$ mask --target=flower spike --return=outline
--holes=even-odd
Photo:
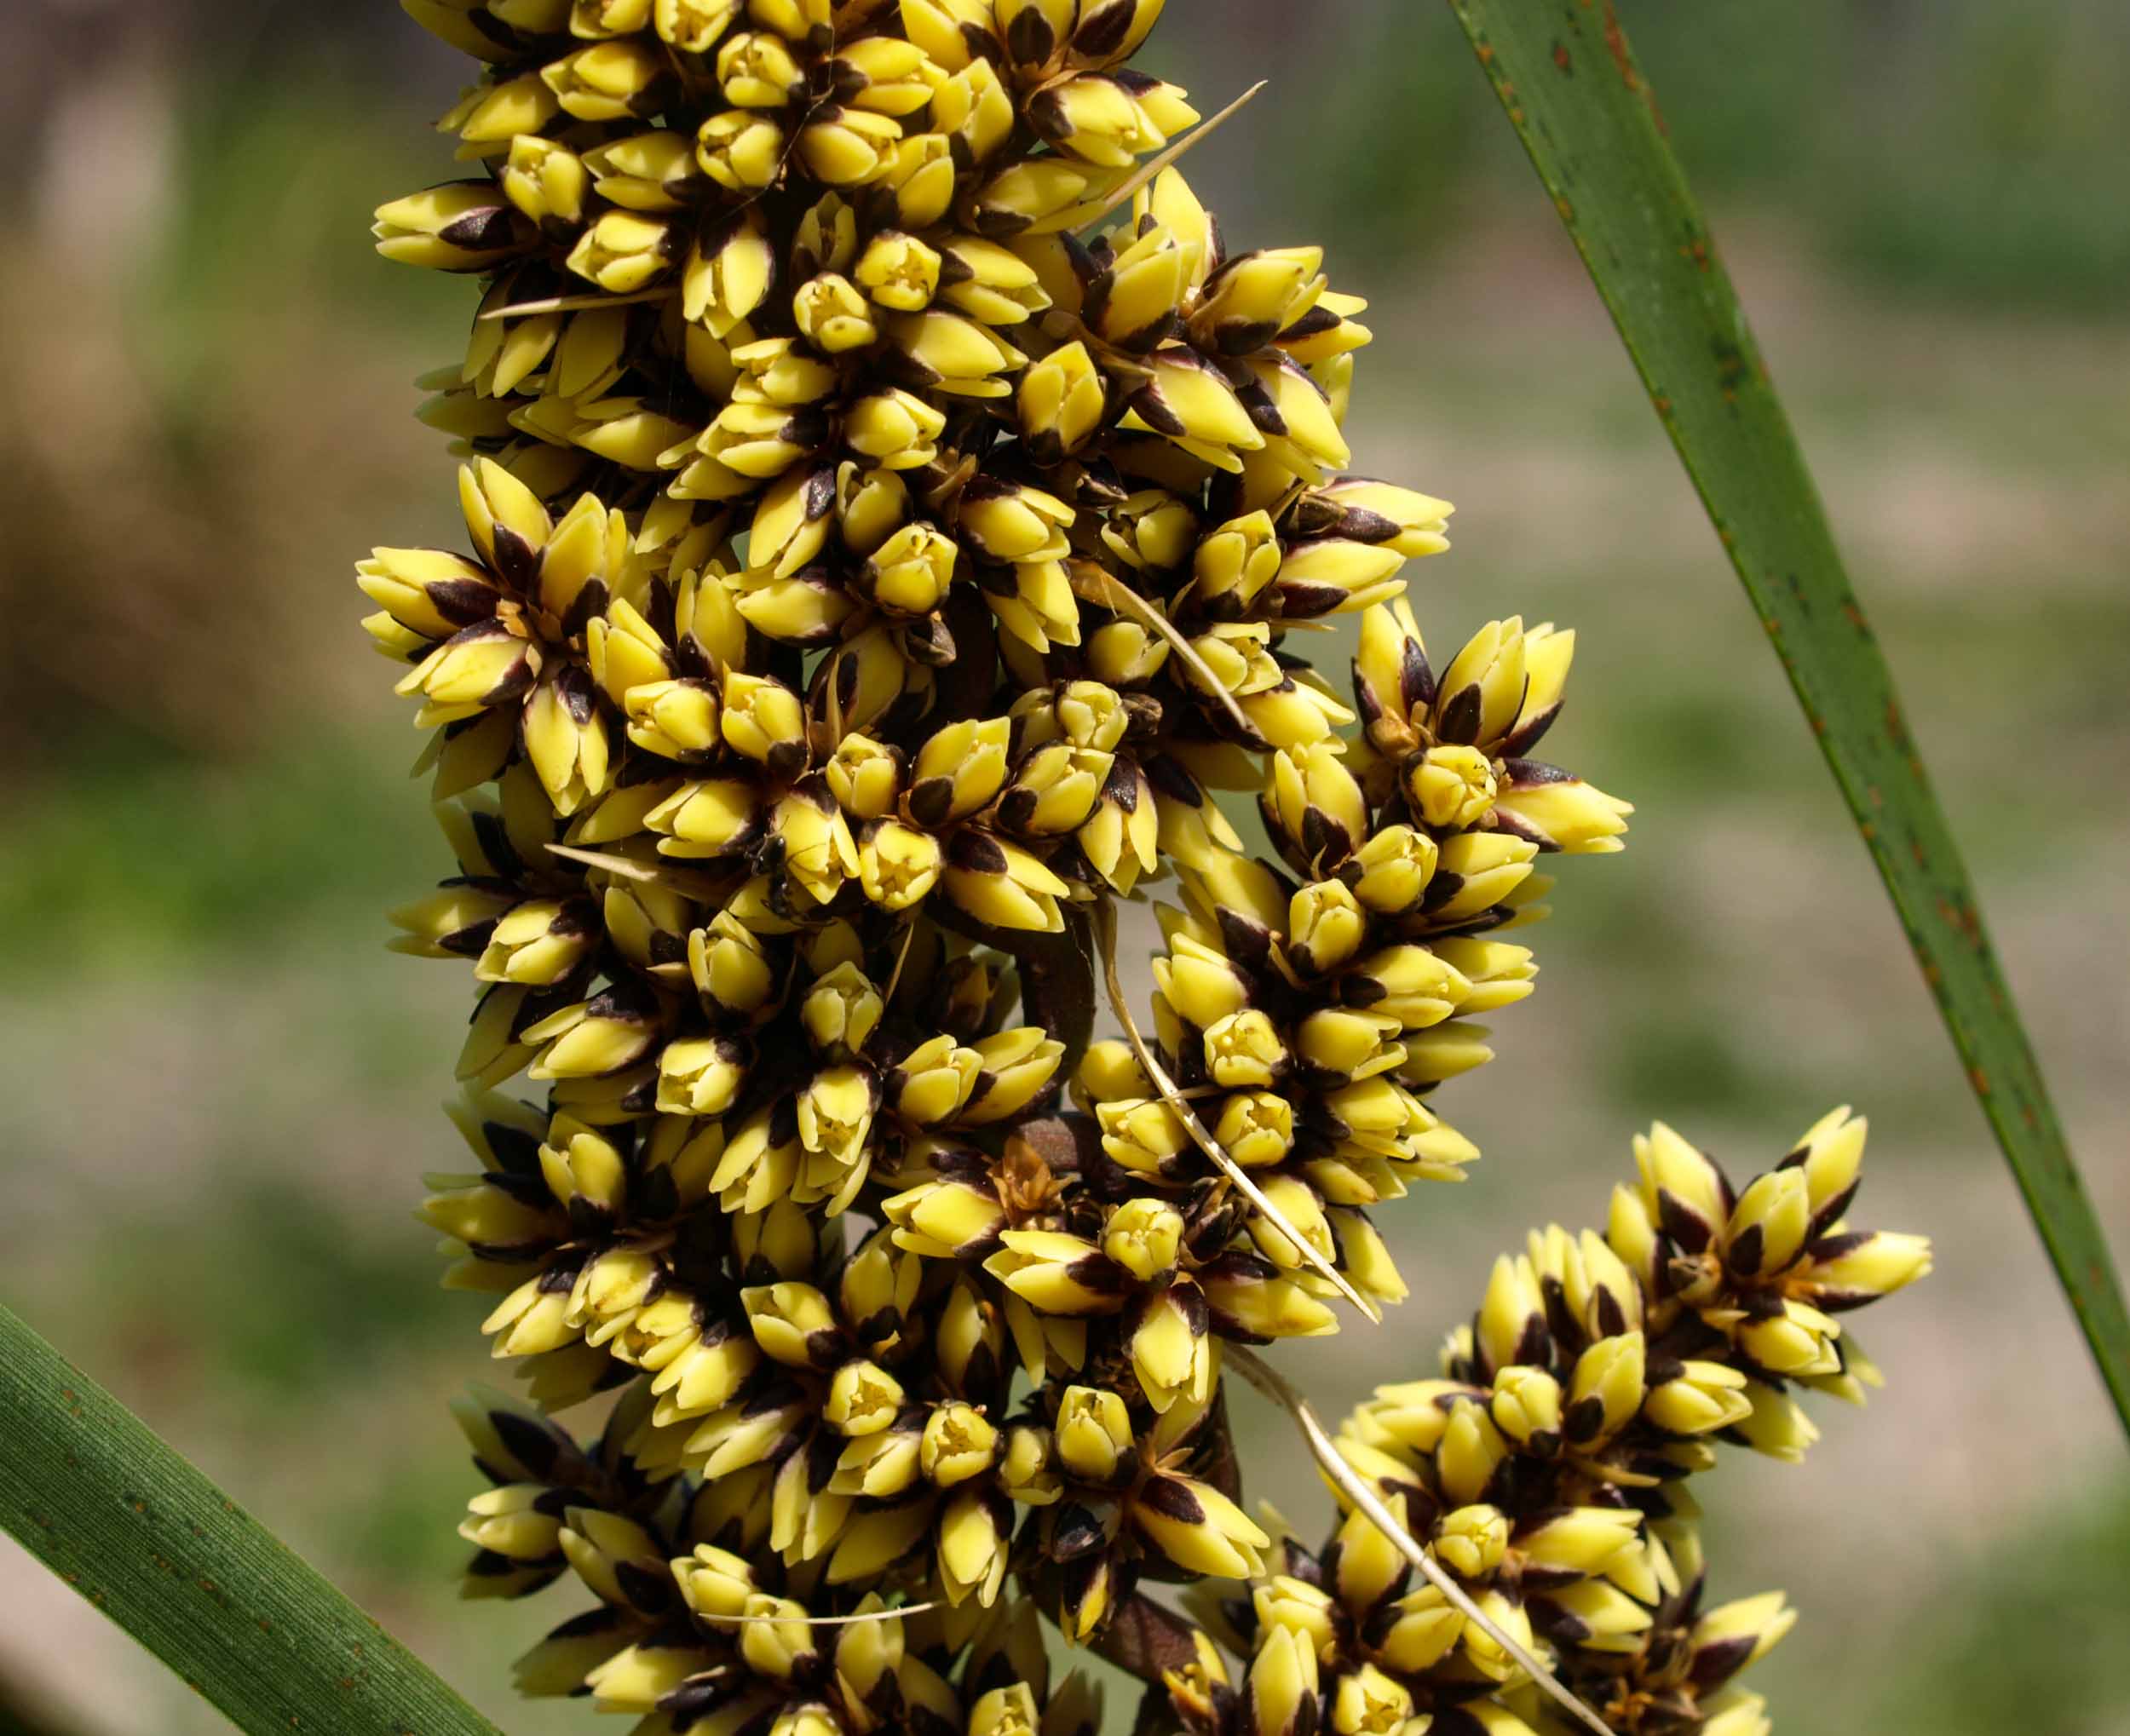
[[[1877,1380],[1848,1316],[1929,1269],[1927,1243],[1849,1227],[1864,1130],[1838,1113],[1744,1190],[1670,1130],[1651,1132],[1601,1234],[1549,1229],[1500,1262],[1437,1378],[1389,1384],[1333,1438],[1256,1348],[1379,1321],[1408,1293],[1379,1217],[1421,1183],[1458,1181],[1480,1154],[1441,1109],[1511,1037],[1496,1018],[1534,992],[1551,858],[1617,853],[1632,809],[1552,762],[1575,635],[1507,613],[1431,656],[1407,594],[1411,564],[1448,550],[1448,502],[1352,473],[1345,425],[1366,310],[1310,245],[1231,249],[1178,166],[1264,87],[1200,119],[1183,91],[1131,66],[1166,0],[405,0],[413,19],[478,64],[444,121],[464,167],[376,214],[384,257],[481,279],[469,336],[421,411],[456,459],[463,550],[380,547],[357,566],[371,645],[397,664],[451,859],[440,885],[392,912],[396,951],[469,964],[475,993],[450,1114],[472,1162],[431,1178],[420,1212],[520,1388],[458,1407],[485,1489],[460,1515],[469,1596],[579,1587],[579,1607],[519,1663],[519,1687],[636,1716],[642,1736],[1098,1736],[1100,1696],[1052,1667],[1043,1627],[1127,1660],[1190,1736],[1594,1729],[1747,1736],[1759,1713],[1728,1681],[1789,1624],[1779,1599],[1707,1607],[1684,1482],[1730,1444],[1794,1459],[1814,1438],[1799,1394],[1860,1398]],[[1234,1368],[1294,1413],[1343,1505],[1321,1556],[1247,1510],[1222,1382]],[[1148,1001],[1131,1005],[1118,953],[1118,904],[1160,888]],[[1148,1601],[1145,1580],[1200,1585],[1204,1630]],[[1350,683],[1308,656],[1353,617]],[[1237,825],[1253,796],[1267,848],[1253,855]],[[589,1438],[555,1419],[600,1401]]]

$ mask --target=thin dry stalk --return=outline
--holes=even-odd
[[[1205,1153],[1280,1233],[1287,1238],[1304,1259],[1372,1323],[1381,1324],[1381,1310],[1361,1294],[1301,1233],[1206,1129],[1139,1032],[1121,986],[1116,957],[1116,920],[1113,902],[1106,898],[1097,900],[1095,920],[1108,998],[1137,1059],[1156,1089]]]
[[[488,322],[550,313],[604,308],[665,300],[677,292],[671,283],[627,294],[615,295],[592,293],[549,297],[486,310],[476,315],[477,321]]]
[[[942,1607],[937,1601],[931,1601],[835,1617],[787,1616],[772,1613],[746,1614],[720,1614],[694,1612],[694,1618],[711,1625],[795,1624],[813,1627],[838,1627],[895,1620],[930,1612]]]
[[[1539,1687],[1597,1736],[1614,1736],[1609,1727],[1592,1710],[1557,1680],[1544,1663],[1494,1623],[1399,1521],[1373,1490],[1352,1469],[1304,1396],[1269,1365],[1247,1349],[1232,1343],[1224,1347],[1223,1360],[1294,1418],[1324,1474],[1451,1604],[1530,1676]]]
[[[1256,744],[1264,739],[1201,654],[1164,612],[1105,572],[1102,601],[1114,612],[1130,612],[1166,640],[1200,682],[1206,692],[1218,700],[1248,740]]]
[[[722,898],[729,889],[729,882],[708,875],[657,862],[647,862],[620,854],[552,843],[547,846],[549,853],[639,884],[655,885],[693,899],[714,900]]]
[[[1064,227],[1082,231],[1097,223],[1229,120],[1265,88],[1269,80],[1260,80],[1198,127],[1141,165],[1138,170],[1102,200],[1090,202],[1072,212]]]

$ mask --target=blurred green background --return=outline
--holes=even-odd
[[[515,1733],[584,1727],[582,1710],[513,1707],[503,1663],[561,1609],[458,1610],[452,1526],[470,1476],[441,1400],[483,1366],[475,1301],[438,1292],[429,1237],[411,1221],[421,1171],[459,1161],[439,1114],[465,999],[463,970],[387,957],[381,908],[441,872],[445,856],[402,770],[419,743],[360,633],[348,565],[372,543],[452,540],[448,459],[413,417],[412,374],[457,356],[471,290],[376,261],[365,229],[373,204],[450,172],[427,126],[466,72],[383,0],[12,0],[0,97],[9,248],[0,258],[0,1079],[11,1120],[1,1153],[0,1293]],[[1456,500],[1455,554],[1415,570],[1415,606],[1442,643],[1513,610],[1580,629],[1570,706],[1548,750],[1640,806],[1627,855],[1567,865],[1537,998],[1497,1021],[1499,1062],[1443,1099],[1488,1156],[1472,1181],[1384,1214],[1417,1291],[1390,1333],[1349,1332],[1306,1365],[1325,1409],[1415,1372],[1526,1221],[1595,1217],[1638,1128],[1660,1114],[1750,1171],[1836,1101],[1874,1118],[1867,1219],[1938,1239],[1938,1275],[1865,1325],[1891,1383],[1868,1417],[1841,1411],[1804,1469],[1739,1462],[1712,1487],[1718,1595],[1786,1586],[1805,1620],[1758,1675],[1791,1730],[2130,1733],[2130,1477],[2097,1384],[1865,859],[1765,647],[1592,294],[1445,9],[1399,0],[1175,0],[1147,61],[1214,104],[1268,72],[1273,86],[1191,169],[1237,245],[1327,239],[1338,284],[1373,302],[1353,431],[1360,467]],[[1791,405],[1963,839],[2106,1222],[2130,1243],[2130,877],[2124,871],[2130,526],[2130,14],[2116,0],[1619,0]],[[11,1544],[0,1543],[0,1681],[19,1707],[67,1736],[227,1727]],[[1282,1423],[1245,1411],[1258,1492],[1298,1517],[1324,1509]]]

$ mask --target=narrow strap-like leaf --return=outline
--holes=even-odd
[[[1999,1140],[2126,1426],[2130,1426],[2130,1324],[2105,1243],[1985,930],[1976,895],[1898,702],[1888,665],[1847,578],[1822,503],[1702,216],[1667,141],[1663,121],[1609,0],[1449,0],[1600,293],[1785,670],[1885,884],[1982,1107]]]
[[[53,1571],[252,1736],[287,1736],[290,1732],[347,1733],[347,1736],[500,1736],[498,1731],[377,1624],[11,1312],[0,1309],[0,1524]]]

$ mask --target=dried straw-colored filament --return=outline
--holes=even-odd
[[[718,1614],[693,1612],[694,1618],[711,1625],[792,1624],[826,1628],[884,1622],[928,1612],[942,1607],[936,1600],[834,1617],[788,1616],[773,1613]]]
[[[676,867],[661,861],[647,862],[620,854],[555,843],[547,845],[548,853],[587,867],[600,870],[636,883],[658,886],[697,900],[715,900],[723,896],[728,884],[704,873]]]
[[[593,310],[651,302],[670,298],[676,293],[675,285],[670,283],[641,290],[619,295],[594,292],[550,297],[485,310],[475,316],[478,322],[488,322],[550,313]]]
[[[645,883],[659,883],[665,879],[665,871],[660,864],[646,862],[616,854],[550,842],[547,847],[549,853],[585,866],[599,869],[630,880]]]
[[[883,1006],[893,1003],[905,966],[908,959],[917,932],[918,923],[913,920],[907,923],[901,946],[898,951],[894,969],[882,998]]]
[[[1094,915],[1108,998],[1136,1056],[1164,1101],[1180,1119],[1197,1145],[1270,1223],[1297,1248],[1304,1262],[1326,1279],[1372,1323],[1381,1324],[1382,1314],[1298,1230],[1203,1125],[1140,1033],[1121,986],[1116,957],[1116,918],[1113,900],[1099,898]]]
[[[1294,1418],[1315,1459],[1327,1478],[1447,1600],[1527,1673],[1544,1692],[1598,1736],[1614,1736],[1609,1726],[1585,1703],[1560,1681],[1541,1660],[1500,1627],[1394,1516],[1384,1503],[1345,1460],[1306,1400],[1266,1361],[1239,1345],[1223,1345],[1223,1361]]]
[[[1200,681],[1209,694],[1221,703],[1249,741],[1261,742],[1263,738],[1228,689],[1193,644],[1161,609],[1104,572],[1102,596],[1097,599],[1115,612],[1131,612],[1166,641]]]
[[[1103,198],[1087,203],[1072,210],[1061,227],[1082,231],[1098,222],[1228,121],[1264,89],[1269,80],[1260,80],[1212,117],[1148,160]]]

